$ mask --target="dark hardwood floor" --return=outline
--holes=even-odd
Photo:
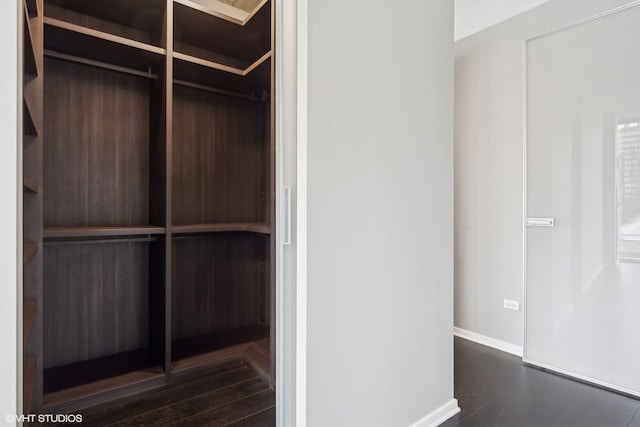
[[[455,381],[455,396],[458,400],[461,412],[443,424],[444,427],[460,426],[465,427],[500,426],[527,427],[563,427],[567,426],[586,427],[640,427],[640,401],[523,365],[521,358],[456,337],[454,357]]]
[[[103,404],[80,412],[83,416],[83,425],[88,426],[251,426],[269,427],[275,426],[275,392],[250,368],[238,361],[229,363],[179,379],[175,383],[153,391]]]

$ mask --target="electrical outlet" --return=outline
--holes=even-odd
[[[504,299],[504,308],[507,309],[517,311],[519,311],[520,305],[521,304],[517,301],[510,300],[506,299]]]

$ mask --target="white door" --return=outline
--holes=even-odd
[[[525,361],[640,396],[640,1],[629,6],[567,28],[528,40],[525,44],[526,97],[525,296]]]

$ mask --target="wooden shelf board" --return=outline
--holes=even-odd
[[[37,243],[29,242],[25,242],[23,246],[23,264],[26,265],[37,252],[39,247]]]
[[[86,237],[117,236],[128,236],[151,235],[161,235],[165,233],[165,227],[149,226],[134,226],[130,227],[44,227],[44,238],[63,238]]]
[[[163,64],[166,53],[166,49],[137,41],[48,17],[45,17],[45,49],[60,53],[131,68],[141,71],[148,71],[150,67]]]
[[[239,76],[246,76],[265,62],[272,57],[272,52],[270,51],[263,55],[254,62],[243,68],[239,68],[213,61],[178,52],[174,52],[173,55],[175,59],[188,62],[215,70],[222,71]]]
[[[179,373],[196,368],[209,367],[235,360],[242,360],[242,356],[251,343],[247,342],[215,351],[181,359],[174,363],[172,372]]]
[[[27,4],[27,1],[23,2],[24,16],[24,70],[25,74],[35,75],[39,75],[38,61],[36,60],[35,49],[35,43],[31,26],[31,21]]]
[[[185,363],[192,366],[195,360],[217,357],[216,354],[223,355],[230,353],[234,354],[237,349],[242,347],[241,356],[253,340],[264,338],[268,333],[268,326],[258,324],[254,324],[228,330],[218,331],[207,335],[203,335],[175,341],[172,344],[172,355],[175,362],[174,369],[185,369]],[[187,360],[191,362],[184,362]]]
[[[261,96],[264,91],[269,92],[271,82],[270,73],[271,69],[270,64],[270,57],[266,58],[254,68],[252,68],[254,64],[250,65],[251,70],[248,74],[244,75],[245,69],[238,73],[233,73],[216,68],[210,66],[212,61],[204,60],[180,53],[175,53],[174,62],[174,83],[179,84],[187,83],[185,86],[192,84],[210,88],[222,92],[226,91],[241,95],[248,97]]]
[[[219,1],[215,0],[207,2],[209,7],[199,3],[198,0],[174,0],[174,4],[179,4],[184,6],[210,15],[227,21],[240,26],[243,26],[250,14],[246,12]]]
[[[38,310],[38,302],[35,300],[24,300],[23,307],[23,335],[24,345],[26,346],[31,334],[35,320],[37,316]]]
[[[95,38],[100,39],[127,46],[159,55],[165,55],[167,50],[154,46],[134,40],[107,33],[89,28],[74,24],[55,19],[49,17],[45,17],[44,20],[45,25],[52,27],[56,27]]]
[[[167,0],[110,0],[106,1],[88,0],[45,0],[45,15],[53,17],[52,8],[64,9],[67,14],[74,15],[83,22],[99,20],[103,23],[127,28],[147,34],[152,38],[159,38],[164,22],[164,16]]]
[[[39,192],[39,186],[30,179],[27,177],[23,177],[23,185],[24,191],[29,193],[33,193],[35,194]]]
[[[27,97],[23,97],[23,131],[25,135],[39,136],[40,132],[39,125],[34,119],[31,108],[28,101]]]
[[[233,74],[240,76],[244,76],[244,70],[236,68],[230,66],[199,58],[178,52],[174,52],[173,56],[175,59],[189,62],[209,68]]]
[[[271,49],[271,8],[263,5],[246,24],[239,24],[226,19],[220,14],[210,13],[211,9],[201,7],[192,1],[184,0],[175,2],[174,9],[174,19],[176,30],[176,35],[175,39],[176,45],[184,44],[207,51],[212,52],[248,63],[253,63],[258,58]],[[207,37],[202,37],[203,32],[207,33]],[[247,18],[250,14],[244,13]]]
[[[157,384],[163,384],[165,375],[159,364],[147,364],[147,368],[133,369],[128,372],[116,374],[111,373],[113,369],[123,370],[122,366],[115,366],[122,363],[117,359],[128,356],[128,354],[110,356],[67,366],[45,369],[44,374],[45,388],[44,401],[44,407],[48,409],[57,408],[63,409],[65,404],[77,404],[79,399],[93,403],[101,395],[109,394],[114,397],[119,397],[118,390],[122,391],[126,388],[143,388]],[[51,390],[51,382],[61,379],[73,382],[65,383],[68,387]],[[98,377],[93,381],[77,384],[84,379],[83,372]],[[128,353],[144,352],[144,349]]]
[[[245,351],[243,355],[243,361],[254,369],[258,374],[261,377],[268,382],[271,380],[270,369],[270,351],[269,347],[270,343],[270,338],[263,338],[263,339],[252,342]]]
[[[146,378],[156,376],[162,373],[159,364],[150,349],[144,348],[70,364],[44,369],[44,393],[50,395],[80,387],[87,387],[104,381],[111,382],[114,378],[131,375],[135,378]],[[122,381],[115,381],[113,386],[122,386]]]
[[[31,405],[35,389],[35,385],[37,377],[37,372],[38,358],[26,358],[24,365],[24,387],[23,391],[24,397],[23,405],[25,413],[31,413]]]
[[[176,234],[203,233],[237,232],[250,232],[271,235],[271,227],[265,223],[216,223],[214,224],[200,224],[178,225],[173,225],[173,233]]]

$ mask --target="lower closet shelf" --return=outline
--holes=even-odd
[[[173,359],[178,361],[200,355],[233,348],[242,344],[248,345],[253,341],[268,337],[269,335],[269,327],[264,325],[256,324],[242,327],[189,338],[173,342]]]
[[[148,349],[141,349],[62,366],[49,368],[44,370],[44,382],[45,406],[49,407],[81,397],[111,391],[126,386],[156,378],[163,379],[165,374],[158,361]]]
[[[147,349],[141,349],[117,354],[57,367],[48,368],[44,370],[44,393],[48,394],[79,386],[98,382],[102,380],[109,379],[133,372],[139,372],[143,378],[149,374],[161,374],[162,370],[158,361],[152,357],[151,352]]]

